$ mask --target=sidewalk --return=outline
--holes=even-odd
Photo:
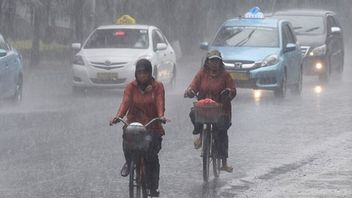
[[[344,140],[333,148],[328,148],[327,152],[322,154],[318,158],[303,166],[293,171],[275,178],[271,181],[260,184],[256,187],[255,192],[246,193],[246,197],[270,197],[274,198],[285,197],[344,197],[352,197],[352,152],[351,135],[350,138]]]
[[[340,141],[334,142],[334,144],[328,145],[327,149],[317,154],[305,164],[284,174],[276,176],[267,180],[257,178],[251,186],[249,190],[245,191],[237,196],[235,197],[266,198],[278,198],[287,197],[291,198],[302,197],[306,198],[319,197],[323,198],[338,197],[352,198],[352,133],[352,132],[347,132]]]

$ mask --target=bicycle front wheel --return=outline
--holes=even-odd
[[[216,144],[217,144],[216,138],[214,138],[214,134],[212,132],[211,137],[212,135],[211,142],[211,149],[210,154],[211,152],[211,156],[213,167],[213,173],[215,178],[219,177],[220,173],[220,165],[221,161],[219,157],[218,148]]]
[[[220,174],[220,163],[221,163],[220,159],[214,156],[212,156],[212,160],[213,168],[214,177],[218,178]]]
[[[145,186],[144,173],[144,167],[142,163],[136,164],[133,159],[130,165],[130,169],[129,188],[129,197],[132,198],[147,198],[146,185]]]
[[[130,168],[129,183],[129,197],[131,198],[135,198],[136,196],[137,189],[136,182],[137,181],[136,172],[135,162],[132,160],[130,163],[129,170]]]
[[[209,173],[210,157],[210,135],[209,131],[203,131],[203,152],[202,156],[203,160],[203,180],[206,182],[208,182],[209,177]]]

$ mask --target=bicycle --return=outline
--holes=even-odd
[[[129,124],[121,118],[116,118],[123,123],[125,128],[124,131],[124,143],[129,151],[133,155],[129,165],[129,198],[146,198],[150,197],[146,184],[145,171],[145,165],[144,158],[145,154],[148,150],[150,144],[152,140],[151,134],[147,131],[146,127],[155,121],[159,121],[165,123],[161,118],[155,118],[150,121],[145,125],[138,122],[133,122]]]
[[[219,117],[221,113],[221,105],[217,103],[213,104],[198,106],[195,102],[194,104],[195,118],[195,122],[203,124],[203,129],[201,134],[202,138],[202,154],[201,154],[203,165],[203,179],[206,183],[209,178],[209,168],[211,163],[213,166],[213,173],[215,178],[219,177],[220,173],[220,166],[221,160],[218,156],[216,144],[215,140],[216,132],[214,128],[214,124],[216,124]]]
[[[213,166],[213,173],[215,178],[218,178],[220,174],[221,159],[218,156],[217,146],[215,141],[216,131],[214,126],[218,121],[221,117],[223,113],[222,109],[222,105],[219,103],[210,104],[202,105],[197,105],[197,102],[194,102],[193,105],[195,116],[195,122],[198,123],[203,124],[203,129],[201,133],[202,141],[202,151],[201,158],[202,156],[203,176],[203,180],[208,183],[209,177],[209,167],[211,163]],[[197,101],[200,98],[196,95],[192,89],[192,94],[197,97]],[[228,94],[228,92],[221,92],[223,95]],[[188,95],[184,97],[189,97]]]

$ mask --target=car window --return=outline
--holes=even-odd
[[[334,26],[333,23],[334,23],[331,16],[328,16],[327,19],[327,23],[328,29],[330,32],[330,28]]]
[[[84,47],[85,49],[94,48],[126,48],[141,49],[145,49],[149,47],[148,30],[146,29],[103,29],[101,30],[96,30],[89,38],[85,46]]]
[[[284,24],[283,27],[283,45],[285,46],[289,43],[294,43],[295,45],[296,41],[293,34],[292,33],[288,25],[289,24]]]
[[[156,50],[156,47],[158,43],[163,43],[167,44],[164,38],[160,32],[156,30],[154,30],[152,34],[153,44],[153,49]]]
[[[331,28],[334,27],[340,27],[340,26],[336,19],[332,16],[328,16],[327,19],[328,29],[329,33],[331,32]]]
[[[218,46],[241,47],[278,47],[279,45],[278,33],[276,28],[256,27],[235,27],[225,26],[217,34],[213,43],[214,46]]]
[[[6,50],[6,51],[10,50],[10,47],[9,46],[2,35],[0,35],[0,49]]]
[[[341,26],[338,20],[333,16],[331,16],[331,17],[333,21],[334,26],[342,28],[341,27]]]
[[[292,26],[288,26],[288,31],[290,35],[290,36],[292,39],[292,43],[296,44],[297,43],[297,39],[295,34],[292,28]]]
[[[299,35],[306,34],[323,34],[325,31],[324,22],[324,18],[321,16],[274,16],[274,18],[285,19],[291,22],[294,32]]]

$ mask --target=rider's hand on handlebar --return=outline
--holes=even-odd
[[[220,97],[222,102],[226,102],[231,100],[230,91],[232,91],[228,88],[225,88],[222,92],[221,90]]]
[[[225,88],[225,89],[221,91],[220,95],[223,96],[229,96],[230,94],[230,88]]]
[[[119,117],[115,117],[111,119],[109,123],[110,126],[112,126],[112,125],[117,123],[120,122]]]
[[[195,96],[195,92],[190,88],[189,88],[185,90],[184,97],[194,98],[193,97]]]
[[[159,120],[163,123],[165,124],[168,120],[163,116],[158,118],[160,119]]]

